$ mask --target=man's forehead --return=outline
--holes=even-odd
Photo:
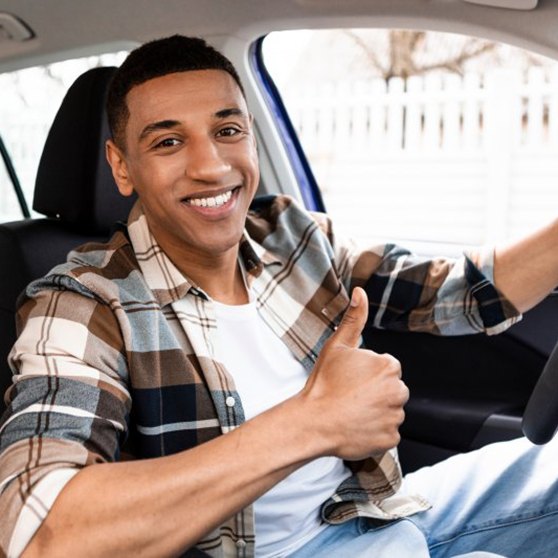
[[[231,101],[236,100],[240,105],[244,105],[244,98],[240,87],[229,73],[223,70],[213,69],[209,70],[192,70],[180,72],[175,72],[152,78],[132,87],[125,98],[129,109],[142,109],[159,106],[188,98],[189,103],[199,102],[201,104],[206,104],[210,102]]]

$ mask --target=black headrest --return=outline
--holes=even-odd
[[[105,142],[110,136],[105,109],[105,104],[109,83],[117,68],[111,67],[91,69],[79,77],[69,89],[55,118],[47,138],[38,169],[33,206],[36,211],[50,217],[54,217],[67,224],[76,231],[96,235],[108,234],[116,221],[126,219],[134,200],[120,196],[105,157]]]

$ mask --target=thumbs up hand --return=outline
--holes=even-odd
[[[305,401],[306,409],[314,415],[317,434],[322,436],[325,445],[324,455],[333,455],[350,460],[362,459],[374,454],[380,454],[397,445],[400,440],[398,429],[404,418],[403,408],[409,397],[408,389],[401,379],[401,368],[399,362],[392,356],[358,348],[359,340],[368,316],[368,300],[365,291],[357,287],[353,292],[350,304],[338,328],[324,346],[313,371],[300,395]]]

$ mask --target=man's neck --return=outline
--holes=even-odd
[[[159,234],[150,222],[149,215],[145,214],[150,232],[161,249],[177,268],[192,284],[206,292],[211,298],[225,304],[234,305],[246,304],[249,300],[248,293],[238,259],[240,238],[236,242],[232,242],[227,246],[223,245],[212,248],[210,242],[203,246],[198,246],[193,242],[189,242],[164,234]]]
[[[236,258],[233,266],[219,267],[212,268],[211,270],[196,270],[193,274],[190,268],[181,271],[207,293],[213,299],[224,304],[234,305],[247,304],[249,300],[248,294],[240,266]]]
[[[178,257],[174,254],[167,254],[181,273],[197,286],[204,290],[211,298],[225,304],[235,305],[246,304],[249,300],[248,294],[238,259],[238,246],[222,254],[192,258]]]

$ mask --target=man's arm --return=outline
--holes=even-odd
[[[322,449],[317,436],[310,436],[307,422],[295,401],[290,401],[225,435],[191,450],[170,456],[138,461],[92,465],[81,470],[63,489],[23,556],[28,557],[73,556],[175,556],[192,546],[206,534],[279,481]],[[304,429],[298,432],[298,424]]]
[[[401,246],[393,244],[382,244],[363,247],[335,233],[331,220],[324,214],[314,213],[313,217],[333,248],[333,259],[341,279],[348,290],[356,286],[362,286],[367,293],[370,304],[369,325],[379,329],[425,332],[437,335],[463,335],[483,332],[489,334],[498,334],[520,319],[520,313],[493,284],[494,266],[493,250],[485,253],[472,253],[457,259],[451,258],[433,258],[414,254]]]
[[[496,286],[520,312],[527,311],[539,302],[553,289],[558,285],[558,220],[542,229],[509,246],[497,249],[495,253],[494,278]]]
[[[326,344],[307,384],[301,393],[242,425],[234,431],[191,450],[171,456],[135,462],[92,465],[82,470],[63,489],[46,519],[27,548],[23,556],[114,555],[170,556],[182,552],[240,509],[250,503],[297,468],[312,459],[326,455],[355,460],[393,448],[399,441],[398,428],[404,417],[402,408],[408,397],[408,390],[401,381],[399,364],[391,357],[356,348],[367,317],[368,302],[363,291],[356,288],[352,304],[337,331]]]

